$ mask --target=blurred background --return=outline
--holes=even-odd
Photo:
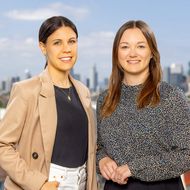
[[[117,31],[122,24],[129,20],[143,20],[149,24],[156,36],[157,41],[161,56],[161,63],[163,70],[163,80],[168,82],[181,88],[189,99],[190,95],[190,14],[189,9],[190,5],[190,1],[186,0],[162,0],[156,1],[148,0],[144,1],[138,0],[103,0],[43,0],[34,0],[30,1],[20,0],[15,1],[11,0],[0,0],[0,93],[0,118],[3,115],[9,98],[9,94],[13,83],[33,76],[41,72],[45,64],[45,60],[38,47],[38,30],[43,21],[49,17],[57,15],[62,15],[67,17],[75,23],[78,29],[79,35],[79,41],[78,60],[71,74],[76,78],[80,80],[90,88],[92,97],[94,111],[96,108],[96,101],[99,93],[107,87],[111,70],[111,56],[113,39]],[[190,177],[185,173],[184,180],[188,187],[190,183]]]

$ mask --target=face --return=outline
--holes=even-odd
[[[40,42],[40,47],[44,55],[47,57],[48,67],[51,73],[60,72],[69,72],[74,65],[76,61],[77,57],[77,40],[76,33],[69,27],[62,26],[49,36],[47,40],[46,44]]]
[[[121,66],[124,70],[124,77],[128,77],[133,76],[137,77],[140,76],[140,78],[145,78],[148,76],[149,72],[149,63],[152,56],[151,51],[148,44],[146,39],[141,31],[137,28],[132,28],[134,29],[127,29],[123,34],[120,41],[118,49],[118,60]]]

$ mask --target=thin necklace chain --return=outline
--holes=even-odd
[[[60,91],[61,92],[66,96],[68,101],[69,101],[73,100],[71,98],[71,91],[70,93],[71,87],[68,88],[68,94],[65,92],[63,88],[57,87],[58,91],[59,89]]]

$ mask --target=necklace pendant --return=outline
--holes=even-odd
[[[68,100],[71,101],[71,97],[69,96],[67,96]]]

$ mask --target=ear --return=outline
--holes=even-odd
[[[39,42],[39,46],[41,50],[44,55],[45,57],[46,55],[46,46],[43,42]]]

